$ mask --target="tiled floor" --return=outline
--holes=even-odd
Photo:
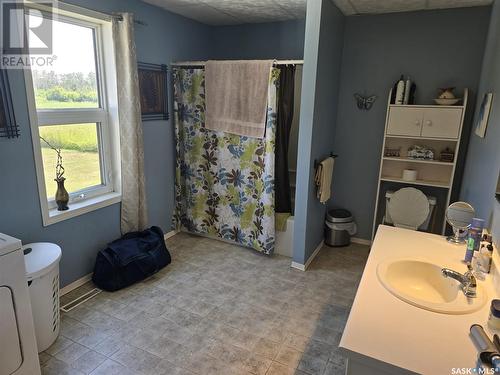
[[[54,345],[40,355],[43,374],[146,375],[187,374],[265,374],[269,375],[294,374],[344,374],[345,360],[338,353],[337,347],[368,253],[368,247],[358,245],[342,248],[323,248],[307,272],[290,269],[290,258],[275,256],[270,258],[236,246],[179,233],[166,242],[173,258],[172,264],[148,280],[116,293],[103,293],[63,316],[60,336]]]

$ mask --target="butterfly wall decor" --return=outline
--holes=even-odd
[[[368,96],[364,96],[360,94],[356,93],[355,92],[354,96],[357,102],[357,105],[359,109],[364,110],[370,110],[372,107],[377,98],[377,96],[376,95]]]

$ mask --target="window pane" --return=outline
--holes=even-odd
[[[88,27],[80,26],[58,20],[53,20],[53,54],[57,57],[51,66],[32,66],[32,71],[36,105],[37,109],[89,108],[99,108],[99,102],[96,73],[96,57],[94,39],[94,30]],[[34,33],[30,33],[30,43],[36,43]],[[36,20],[37,16],[29,15],[31,17]]]
[[[45,141],[41,139],[42,155],[45,180],[47,195],[49,199],[54,197],[57,187],[55,180],[56,175],[57,153],[55,150],[51,149],[47,142],[55,148],[61,150],[62,164],[64,168],[65,186],[67,191],[71,193],[83,189],[100,185],[102,184],[101,171],[101,164],[99,155],[98,138],[98,126],[94,123],[89,124],[75,124],[67,125],[47,126],[39,127],[40,135]]]

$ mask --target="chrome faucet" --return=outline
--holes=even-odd
[[[468,270],[466,273],[462,274],[456,271],[444,267],[441,271],[443,276],[452,278],[456,280],[461,283],[461,288],[466,297],[473,298],[477,297],[476,292],[477,285],[475,276],[473,274],[472,268],[470,264],[467,264]]]

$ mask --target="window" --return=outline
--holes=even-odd
[[[32,133],[37,170],[37,176],[45,225],[92,210],[119,201],[119,153],[115,150],[119,143],[116,97],[116,80],[110,22],[64,11],[55,15],[38,10],[27,12],[26,17],[30,17],[30,23],[40,23],[36,18],[43,17],[45,22],[51,22],[53,39],[52,52],[56,57],[52,65],[32,66],[26,74],[26,83],[32,127]],[[55,180],[58,154],[55,150],[60,150],[64,170],[65,186],[70,196],[69,211],[57,211],[54,197],[57,187]],[[30,34],[30,43],[36,43],[35,34]]]

